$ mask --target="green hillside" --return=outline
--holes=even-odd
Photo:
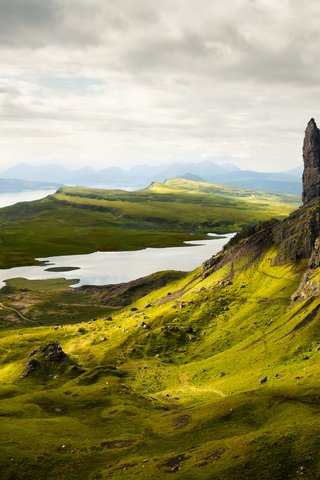
[[[85,323],[72,324],[59,318],[59,326],[28,326],[17,318],[0,333],[1,368],[0,372],[1,456],[0,476],[4,479],[45,479],[49,478],[82,479],[154,479],[177,478],[182,479],[245,480],[320,479],[319,431],[320,419],[319,363],[320,359],[320,245],[314,240],[319,234],[320,203],[300,208],[284,221],[269,222],[244,231],[234,239],[227,249],[187,276],[173,280],[143,296],[142,289],[133,304],[122,306],[115,301],[108,306],[108,294],[104,298],[109,313]],[[16,310],[33,294],[33,306],[37,301],[36,285],[20,285],[16,281],[7,291],[7,307],[13,299]],[[49,308],[70,295],[69,291],[57,289],[46,292]],[[90,292],[93,306],[104,290]],[[79,297],[90,294],[79,290]],[[60,301],[52,301],[59,294]],[[40,295],[44,295],[42,283]]]
[[[117,190],[102,190],[82,188],[67,188],[59,189],[56,194],[41,200],[19,204],[0,210],[0,268],[36,264],[34,258],[69,254],[90,253],[97,250],[103,251],[133,250],[148,247],[180,246],[186,240],[203,238],[207,232],[231,232],[239,230],[243,225],[252,224],[272,218],[283,218],[298,205],[299,199],[292,195],[278,195],[239,189],[201,182],[173,179],[162,184],[154,183],[148,189],[132,192]]]

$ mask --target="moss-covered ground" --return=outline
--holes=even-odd
[[[118,190],[100,190],[84,188],[63,188],[53,195],[41,200],[23,203],[0,210],[0,268],[37,264],[36,258],[60,255],[87,253],[98,251],[115,251],[140,249],[148,247],[182,246],[184,241],[202,238],[209,232],[223,233],[237,231],[244,225],[266,220],[272,217],[283,218],[298,205],[299,199],[292,195],[278,195],[239,189],[201,182],[173,179],[162,184],[154,183],[149,188],[135,192],[129,192]]]
[[[226,264],[204,279],[200,267],[186,277],[173,279],[165,285],[135,299],[134,303],[114,310],[112,315],[95,316],[81,324],[59,319],[60,327],[16,325],[0,330],[0,426],[1,448],[0,475],[1,479],[163,479],[167,478],[229,480],[320,479],[319,433],[320,429],[320,319],[318,314],[320,299],[314,296],[291,305],[291,296],[298,288],[305,266],[305,261],[292,265],[272,266],[277,249],[271,248],[262,257]],[[49,342],[59,342],[69,358],[66,363],[44,363],[35,373],[22,378],[30,353]],[[50,290],[45,295],[61,295],[60,290]],[[92,291],[84,294],[95,298]],[[5,295],[19,295],[16,291]]]

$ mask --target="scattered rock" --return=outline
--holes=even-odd
[[[147,329],[151,329],[151,325],[143,321],[140,326],[142,328]]]
[[[82,327],[81,326],[78,330],[79,333],[86,333],[86,330]]]
[[[302,360],[307,360],[310,358],[306,355],[305,354],[302,358]]]
[[[173,457],[171,457],[161,464],[161,466],[163,466],[168,467],[167,473],[171,473],[179,471],[182,466],[184,460],[185,460],[191,457],[187,457],[184,453],[180,455]]]
[[[134,307],[131,307],[130,310],[131,312],[138,311],[138,308]]]
[[[184,326],[183,325],[182,330],[184,330],[185,333],[189,333],[192,334],[193,332],[193,328],[189,326]]]
[[[192,342],[196,341],[197,337],[194,335],[189,335],[189,337],[188,338],[190,342]]]
[[[107,338],[105,336],[101,336],[100,339],[101,342],[103,342],[107,341]]]
[[[268,376],[264,377],[259,380],[260,384],[263,384],[267,382],[268,381],[268,377],[266,377]]]

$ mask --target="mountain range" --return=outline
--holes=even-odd
[[[18,179],[26,181],[53,182],[60,184],[83,186],[89,186],[106,185],[112,187],[119,187],[124,186],[134,188],[146,186],[153,182],[162,182],[168,179],[176,177],[199,181],[204,181],[245,188],[268,191],[276,193],[289,193],[296,194],[301,192],[301,178],[302,170],[298,167],[292,170],[284,172],[259,172],[248,170],[242,170],[231,164],[219,165],[211,161],[182,164],[178,163],[170,165],[136,165],[127,170],[117,167],[110,167],[96,171],[90,167],[85,167],[75,170],[71,170],[59,164],[42,165],[38,166],[21,163],[0,172],[0,176],[4,179]]]
[[[25,191],[40,190],[51,190],[59,188],[60,184],[48,181],[43,181],[25,180],[14,178],[0,178],[0,193],[13,193]]]

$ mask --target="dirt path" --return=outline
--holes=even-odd
[[[192,386],[190,385],[185,385],[183,386],[184,390],[188,390],[195,393],[214,393],[218,395],[223,398],[226,397],[226,394],[220,390],[212,387],[204,387],[206,388]]]
[[[18,315],[20,319],[25,321],[36,325],[40,325],[39,322],[32,320],[24,316],[22,313],[15,309],[11,307],[9,307],[0,302],[0,308],[13,312],[17,315]]]

